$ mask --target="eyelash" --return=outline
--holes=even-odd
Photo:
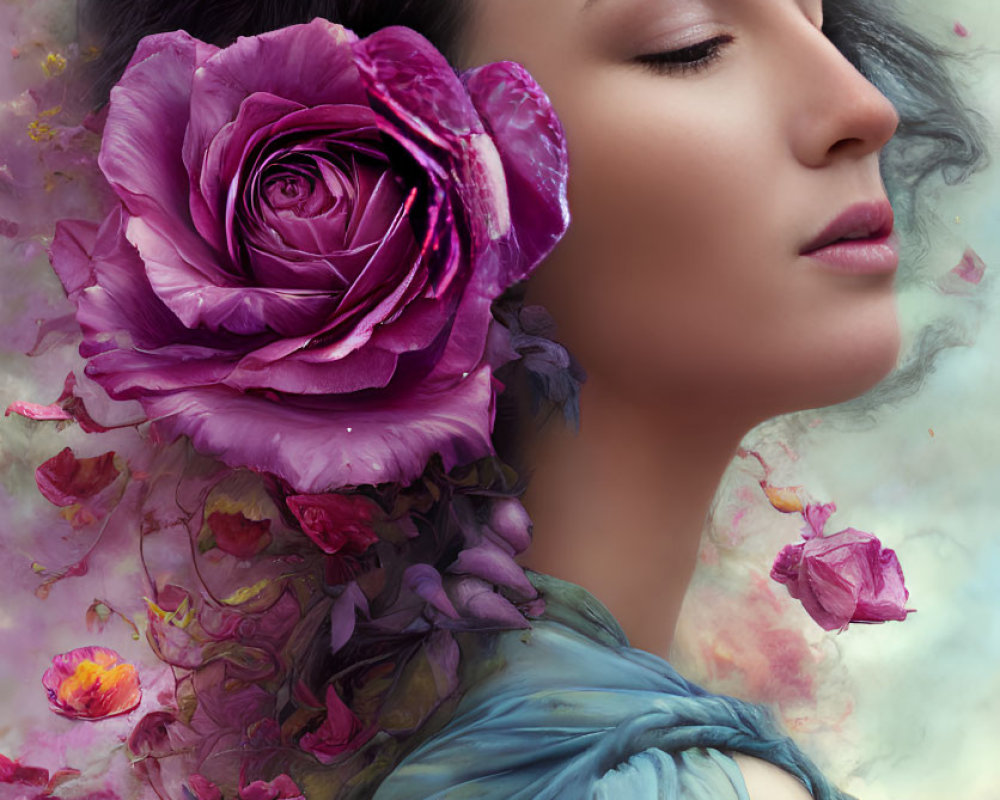
[[[635,61],[641,66],[659,74],[665,73],[682,74],[697,72],[707,67],[720,57],[724,47],[733,41],[733,37],[726,35],[713,38],[690,46],[675,50],[648,54],[636,57]]]

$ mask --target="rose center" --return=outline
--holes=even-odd
[[[282,176],[271,181],[265,188],[265,193],[268,201],[274,209],[293,209],[298,215],[302,216],[304,201],[312,194],[313,184],[298,176]]]
[[[332,212],[336,218],[348,214],[356,201],[356,191],[341,170],[331,163],[319,160],[303,163],[297,159],[273,163],[262,177],[264,200],[271,210],[282,217],[312,218]]]
[[[339,141],[332,135],[312,138],[278,140],[262,151],[247,181],[244,201],[236,213],[245,248],[241,256],[248,274],[257,285],[330,292],[330,302],[337,302],[366,270],[374,254],[382,252],[387,264],[400,259],[414,238],[408,224],[399,224],[407,193],[404,183],[389,170],[388,158],[364,142]],[[372,272],[373,286],[356,289],[359,298],[377,292],[383,281]]]

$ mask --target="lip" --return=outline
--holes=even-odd
[[[894,218],[892,208],[888,201],[882,201],[858,203],[849,207],[832,221],[811,241],[799,253],[820,262],[823,267],[842,273],[858,275],[892,273],[897,269],[899,260],[898,240],[893,231]]]

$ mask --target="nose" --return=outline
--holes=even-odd
[[[879,151],[893,136],[899,124],[899,115],[890,101],[850,63],[821,31],[809,24],[804,32],[800,29],[800,47],[795,49],[797,64],[791,64],[797,85],[794,94],[793,129],[792,140],[798,159],[810,167],[822,167],[840,159],[859,159]]]

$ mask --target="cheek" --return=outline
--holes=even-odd
[[[733,126],[715,110],[700,107],[676,108],[674,115],[637,115],[635,109],[649,108],[650,98],[626,98],[615,108],[601,109],[605,124],[588,123],[587,114],[596,115],[594,109],[579,109],[565,121],[570,141],[570,203],[573,220],[569,234],[537,277],[535,296],[546,296],[566,333],[592,352],[579,357],[621,358],[624,351],[678,367],[712,347],[712,340],[723,338],[720,321],[744,326],[753,322],[752,312],[774,301],[764,276],[778,267],[771,256],[780,250],[766,231],[774,229],[771,207],[760,199],[765,186],[755,171],[762,156],[749,154],[744,143],[728,133]],[[595,314],[599,314],[600,341],[593,341]]]
[[[530,299],[548,306],[560,325],[560,335],[594,376],[601,374],[631,392],[726,398],[743,404],[760,403],[760,416],[847,399],[871,386],[892,367],[898,343],[891,286],[882,278],[880,286],[819,273],[797,256],[798,233],[787,221],[801,211],[802,196],[815,188],[803,182],[780,138],[746,108],[676,102],[671,116],[637,116],[635,109],[649,109],[649,98],[624,97],[616,108],[569,107],[563,114],[571,148],[570,199],[573,221],[568,235],[532,281]]]

